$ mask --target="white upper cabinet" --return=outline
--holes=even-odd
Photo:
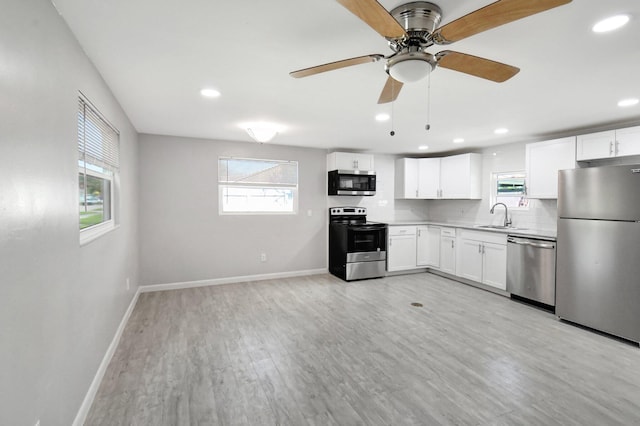
[[[369,171],[374,170],[374,156],[371,154],[354,153],[344,152],[333,152],[327,156],[327,171],[338,170],[360,170]]]
[[[559,170],[570,169],[575,168],[576,145],[576,136],[529,144],[526,145],[526,153],[527,197],[539,199],[554,199],[558,197],[557,183]]]
[[[616,151],[615,149],[616,156],[625,156],[640,155],[640,125],[635,127],[625,128],[616,130]]]
[[[395,181],[394,185],[395,197],[397,199],[418,199],[418,176],[419,170],[418,159],[414,158],[401,158],[396,160],[395,165]]]
[[[577,149],[576,158],[578,161],[585,160],[609,158],[614,156],[615,130],[595,133],[577,136]]]
[[[462,154],[454,156],[439,158],[403,158],[396,160],[395,177],[395,198],[446,199],[481,199],[481,180],[482,158],[481,154]]]
[[[482,168],[482,154],[469,153],[441,158],[440,173],[440,198],[449,199],[482,199],[482,184],[481,178]]]
[[[577,148],[576,159],[579,161],[584,161],[602,159],[626,156],[640,155],[640,126],[632,127],[582,135],[577,136]]]
[[[441,162],[441,158],[422,158],[418,160],[418,198],[425,199],[434,199],[439,198],[440,184]]]

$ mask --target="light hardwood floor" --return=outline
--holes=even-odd
[[[85,425],[406,425],[640,425],[640,348],[557,320],[554,315],[491,293],[430,274],[418,274],[347,283],[329,275],[324,275],[141,294],[88,416]],[[411,307],[412,302],[421,302],[424,307]]]

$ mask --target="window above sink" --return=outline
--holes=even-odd
[[[491,175],[491,186],[490,207],[497,203],[503,203],[508,206],[508,210],[528,210],[529,205],[529,201],[526,195],[526,173],[523,171],[518,171],[514,172],[493,172]]]

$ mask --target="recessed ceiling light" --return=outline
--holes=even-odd
[[[454,138],[453,141],[453,143],[463,143],[464,141],[464,139],[462,138]]]
[[[211,98],[215,98],[220,96],[221,94],[218,90],[207,88],[205,88],[200,91],[200,92],[203,97]]]
[[[637,98],[627,98],[629,99],[624,99],[619,101],[617,105],[620,107],[628,107],[636,105],[639,103],[639,99]]]
[[[380,113],[375,116],[375,120],[380,121],[386,121],[390,118],[389,114],[384,113]]]
[[[625,25],[629,20],[631,18],[627,15],[622,14],[606,18],[596,23],[592,28],[592,32],[600,33],[612,31],[617,29]]]
[[[420,150],[427,150],[430,148],[426,145],[422,145],[417,148]]]
[[[506,128],[498,128],[494,130],[495,135],[496,134],[504,134],[508,133],[509,130]]]

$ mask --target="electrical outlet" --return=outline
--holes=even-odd
[[[265,262],[267,261],[267,257],[266,253],[261,253],[260,258],[261,262]]]
[[[126,279],[126,290],[130,290],[130,279],[128,276]]]

